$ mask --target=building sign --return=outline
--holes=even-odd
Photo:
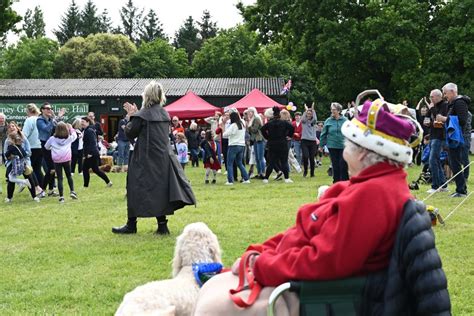
[[[55,103],[51,105],[56,116],[61,108],[66,108],[65,121],[71,124],[76,117],[80,117],[87,116],[89,109],[89,103]],[[16,121],[19,125],[23,125],[23,123],[27,117],[26,114],[27,103],[0,103],[0,112],[2,112],[5,114],[7,121]]]

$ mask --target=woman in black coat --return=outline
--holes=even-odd
[[[84,187],[88,187],[90,180],[90,174],[89,170],[92,169],[94,173],[100,177],[107,185],[108,187],[112,187],[112,183],[105,173],[99,169],[100,159],[100,154],[98,148],[96,131],[89,117],[83,117],[81,120],[81,125],[84,130],[83,133],[83,154],[84,158],[83,167],[83,171]]]
[[[156,217],[158,222],[157,234],[169,234],[166,216],[171,215],[177,210],[187,205],[192,205],[196,203],[194,195],[188,180],[187,180],[175,154],[171,151],[169,136],[170,116],[162,107],[166,100],[161,84],[153,81],[144,88],[142,109],[137,112],[134,104],[126,103],[124,107],[130,117],[130,121],[125,128],[125,134],[131,140],[136,139],[134,151],[130,158],[127,179],[127,199],[128,221],[124,226],[112,228],[113,232],[119,234],[132,234],[137,232],[136,223],[138,217]]]

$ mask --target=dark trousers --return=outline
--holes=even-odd
[[[453,175],[459,173],[462,168],[462,149],[463,148],[460,147],[456,148],[449,148],[448,154],[449,156],[449,163],[453,173]],[[465,177],[463,172],[462,172],[455,177],[456,188],[456,192],[461,194],[465,194],[467,193],[467,189]]]
[[[29,189],[31,197],[34,198],[36,195],[34,183],[33,174],[31,174],[28,176],[24,175],[24,178],[29,180],[31,184],[31,188]],[[15,187],[15,183],[8,181],[7,182],[7,198],[12,199],[14,194]],[[6,177],[8,180],[8,175],[11,171],[12,170],[12,166],[11,164],[7,167],[6,172]]]
[[[89,186],[90,178],[90,174],[89,169],[92,169],[95,174],[96,174],[103,180],[108,184],[110,181],[106,174],[99,169],[98,160],[99,162],[100,157],[96,156],[91,156],[93,157],[89,157],[84,160],[83,169],[84,187],[88,187]]]
[[[307,174],[308,166],[308,162],[309,160],[310,172],[311,176],[314,176],[315,168],[315,160],[314,160],[317,149],[317,146],[315,141],[307,140],[303,139],[302,141],[301,139],[301,148],[302,152],[303,166],[304,174]]]
[[[44,178],[42,171],[42,162],[43,158],[42,153],[42,149],[40,148],[35,148],[30,150],[33,152],[30,158],[32,167],[37,180],[42,185]]]
[[[268,162],[265,175],[265,179],[268,179],[271,174],[273,170],[283,172],[284,178],[287,179],[289,178],[288,151],[288,146],[283,146],[280,148],[269,148],[268,153]]]
[[[70,161],[62,163],[55,163],[55,171],[57,176],[58,186],[59,193],[60,197],[63,197],[63,169],[67,179],[69,187],[71,192],[74,191],[74,185],[73,180],[71,174],[71,168]]]
[[[343,158],[343,149],[328,148],[332,165],[333,173],[333,183],[335,183],[339,181],[344,181],[349,179],[348,174],[348,167],[346,162]]]
[[[75,152],[72,152],[71,168],[71,172],[74,173],[76,168],[76,163],[78,167],[78,173],[82,173],[83,171],[83,151],[82,149]]]
[[[51,151],[46,149],[44,146],[45,142],[41,141],[41,149],[44,163],[45,171],[45,175],[41,186],[43,190],[46,190],[48,186],[51,191],[54,187],[54,163],[51,156]]]

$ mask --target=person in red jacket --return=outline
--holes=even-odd
[[[350,175],[350,180],[335,183],[324,192],[318,201],[301,206],[297,214],[296,222],[292,227],[260,244],[250,245],[247,250],[253,250],[257,252],[250,260],[251,273],[263,288],[257,301],[251,307],[244,309],[237,307],[229,297],[228,289],[237,287],[238,259],[231,272],[223,273],[213,278],[205,284],[201,290],[194,315],[256,315],[264,312],[269,295],[275,286],[291,280],[331,280],[363,275],[382,270],[387,268],[405,203],[412,198],[408,186],[404,169],[412,160],[412,151],[408,141],[415,131],[411,122],[390,113],[387,106],[380,99],[370,103],[366,103],[358,117],[344,123],[342,127],[342,132],[346,139],[343,157],[347,161]],[[284,304],[280,305],[291,315],[298,312],[298,301],[293,293],[283,296]],[[249,290],[241,291],[241,296],[247,299]]]

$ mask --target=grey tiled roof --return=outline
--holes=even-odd
[[[111,96],[141,96],[144,88],[152,79],[0,79],[0,98],[13,98],[17,97],[21,98],[34,97],[88,97]],[[166,95],[171,96],[181,96],[186,94],[190,90],[200,96],[243,96],[250,92],[252,89],[257,88],[267,95],[274,96],[280,95],[280,92],[284,84],[284,80],[280,78],[166,78],[162,79],[154,79],[162,83]]]

